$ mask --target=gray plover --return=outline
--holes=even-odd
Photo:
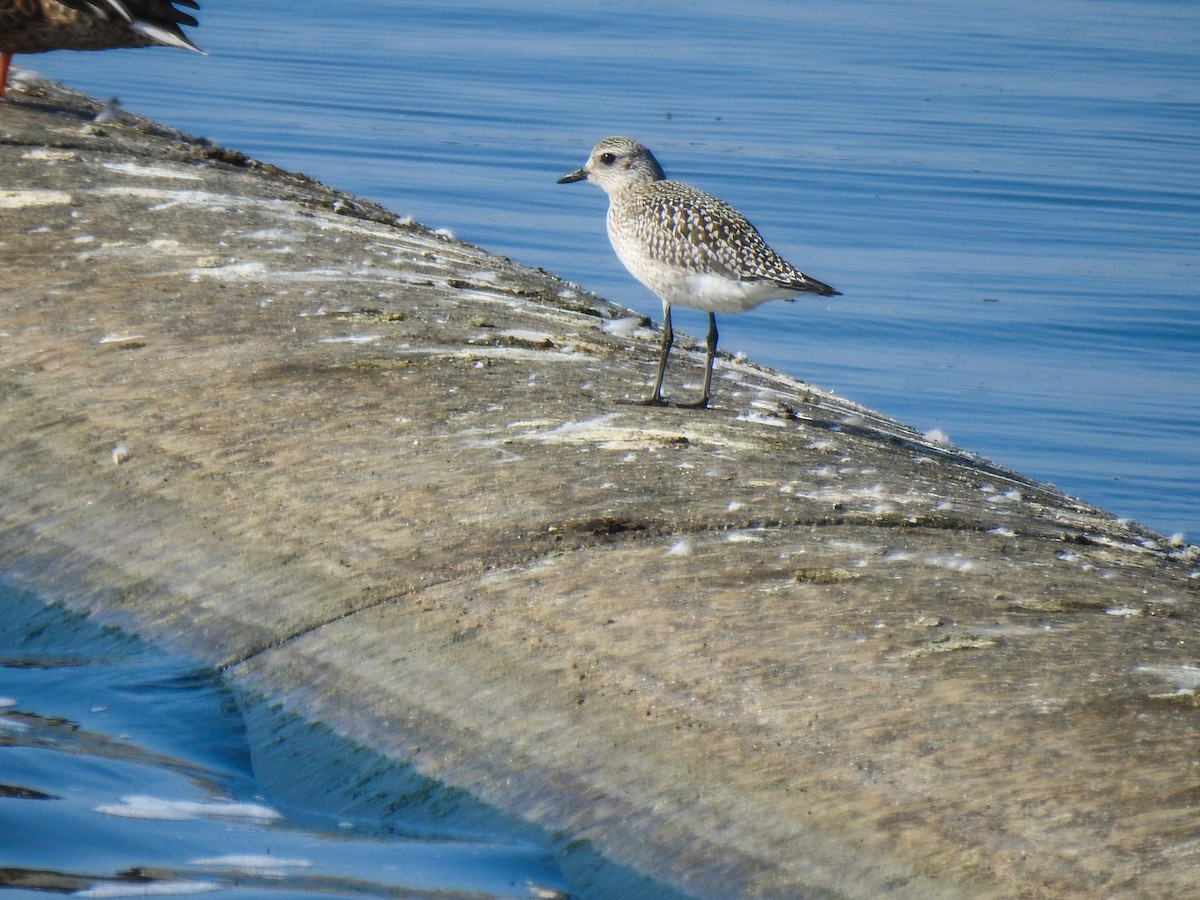
[[[648,405],[663,405],[662,385],[673,338],[671,307],[675,304],[708,312],[709,325],[703,394],[697,402],[678,405],[703,408],[709,404],[713,365],[718,337],[714,314],[746,311],[772,299],[793,299],[797,294],[839,295],[835,289],[804,274],[769,247],[751,223],[728,204],[688,184],[667,180],[661,166],[647,147],[626,137],[607,137],[596,145],[584,166],[558,179],[558,184],[589,180],[601,187],[610,199],[606,225],[613,250],[629,272],[661,299],[663,306],[663,333],[657,376],[652,395],[638,402]]]
[[[61,49],[92,50],[162,45],[203,52],[183,34],[180,25],[197,26],[197,19],[175,7],[200,8],[195,0],[0,0],[0,99],[4,96],[12,54],[38,53]]]

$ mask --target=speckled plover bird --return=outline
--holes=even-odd
[[[180,25],[197,26],[197,19],[175,7],[200,8],[196,0],[0,0],[0,99],[4,96],[12,54],[37,53],[63,49],[94,50],[161,45],[204,52],[183,34]]]
[[[715,313],[743,312],[771,299],[792,299],[803,292],[832,297],[840,292],[802,273],[769,247],[751,223],[728,204],[688,184],[667,180],[660,165],[647,147],[626,137],[607,137],[596,145],[584,166],[558,179],[558,184],[590,180],[608,193],[607,230],[613,249],[628,271],[662,300],[664,324],[657,377],[652,394],[640,403],[651,405],[663,405],[662,384],[673,337],[671,306],[679,305],[708,312],[707,358],[703,392],[698,402],[678,405],[702,408],[709,404],[713,364],[718,340]]]

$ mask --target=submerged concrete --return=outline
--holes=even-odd
[[[4,577],[193,654],[274,704],[557,836],[566,870],[591,853],[694,897],[1200,897],[1200,605],[1194,552],[822,391],[743,361],[720,359],[710,412],[619,405],[654,368],[655,333],[631,314],[558,279],[414,225],[368,203],[146,122],[92,125],[93,100],[29,85],[0,109],[0,570]],[[579,871],[575,890],[600,897],[619,889]]]

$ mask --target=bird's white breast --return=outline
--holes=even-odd
[[[615,253],[630,274],[667,303],[714,313],[730,313],[746,311],[768,301],[793,298],[798,292],[770,282],[742,280],[717,272],[697,270],[688,266],[670,263],[656,257],[645,242],[625,229],[615,228],[610,216],[608,234]]]

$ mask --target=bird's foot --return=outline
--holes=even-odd
[[[664,407],[668,406],[681,409],[708,409],[710,398],[706,396],[691,402],[676,402],[665,399],[660,395],[652,395],[646,398],[634,399],[620,399],[616,401],[619,405],[650,406]]]
[[[645,398],[635,399],[628,398],[615,401],[621,405],[648,406],[665,406],[670,404],[659,394],[655,394]]]

